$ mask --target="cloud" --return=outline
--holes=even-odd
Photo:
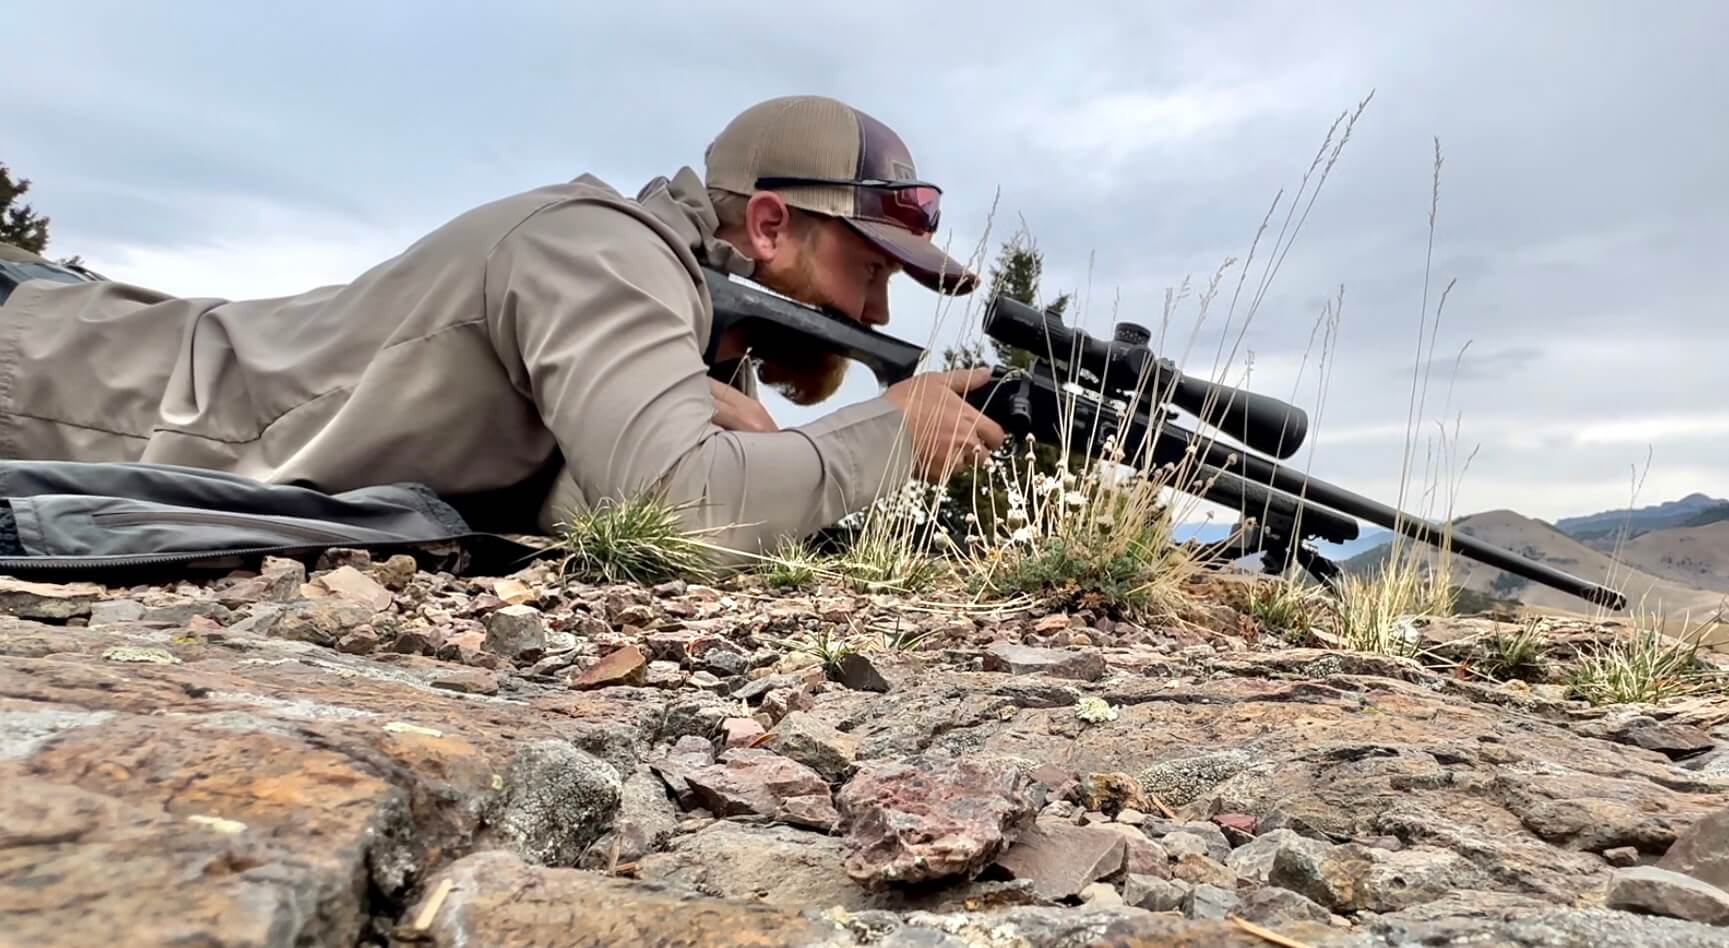
[[[1527,371],[1545,356],[1537,346],[1518,346],[1480,354],[1473,354],[1463,349],[1453,356],[1430,359],[1417,366],[1406,365],[1403,369],[1388,371],[1407,380],[1414,374],[1445,382],[1468,382],[1503,379],[1516,373]]]

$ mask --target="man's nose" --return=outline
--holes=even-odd
[[[887,324],[890,320],[889,303],[886,288],[879,288],[871,293],[867,298],[861,314],[861,321],[868,326],[879,326]]]

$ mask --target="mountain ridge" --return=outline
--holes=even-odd
[[[1606,510],[1595,513],[1558,519],[1554,524],[1562,532],[1577,539],[1594,538],[1625,531],[1629,538],[1651,530],[1689,525],[1692,521],[1704,518],[1705,522],[1729,518],[1729,500],[1712,497],[1701,492],[1693,492],[1679,499],[1639,508]]]

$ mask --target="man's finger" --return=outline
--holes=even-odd
[[[980,367],[975,369],[965,370],[953,370],[944,374],[943,379],[944,384],[959,394],[965,394],[977,388],[990,380],[993,371],[988,367]]]
[[[711,379],[711,391],[716,403],[715,423],[726,429],[757,432],[773,432],[779,430],[772,418],[758,401],[731,387]]]
[[[999,424],[989,417],[981,414],[975,426],[975,431],[980,440],[992,450],[999,448],[1006,442],[1007,438],[1006,432]]]

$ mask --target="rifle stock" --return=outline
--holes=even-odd
[[[732,280],[727,274],[705,268],[705,281],[714,305],[714,319],[704,359],[712,366],[716,349],[725,333],[738,327],[771,326],[784,333],[796,335],[809,343],[842,354],[867,367],[882,386],[890,385],[912,377],[925,353],[924,348],[870,328],[840,314],[802,304]]]
[[[1190,466],[1196,476],[1175,486],[1254,519],[1253,546],[1233,545],[1242,553],[1264,552],[1263,568],[1276,573],[1292,555],[1325,584],[1340,570],[1304,542],[1315,539],[1338,543],[1357,538],[1359,519],[1617,611],[1627,604],[1624,595],[1347,490],[1280,466],[1256,451],[1286,460],[1306,439],[1307,418],[1302,409],[1279,400],[1185,375],[1146,349],[1147,332],[1135,324],[1121,324],[1109,344],[1064,326],[1055,318],[1000,294],[987,308],[985,333],[1035,356],[1031,371],[995,367],[991,381],[966,395],[968,401],[1014,436],[1032,436],[1035,441],[1064,443],[1097,459],[1113,434],[1118,445],[1150,452],[1145,470],[1166,464]],[[707,270],[707,281],[715,312],[709,354],[727,329],[757,323],[769,325],[866,365],[884,386],[912,377],[926,353],[923,348],[856,323],[845,316],[794,302]],[[1229,446],[1172,422],[1167,405],[1182,409],[1248,447]],[[1070,370],[1071,385],[1058,380],[1057,366]],[[1132,453],[1121,462],[1135,469],[1142,457]],[[1084,378],[1096,386],[1090,394],[1079,381]]]

